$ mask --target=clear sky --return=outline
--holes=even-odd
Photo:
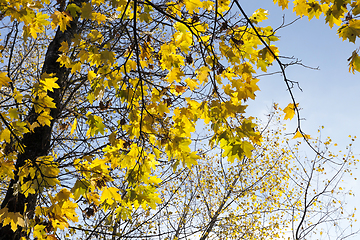
[[[317,136],[317,129],[321,126],[325,127],[322,131],[322,136],[329,136],[339,145],[334,150],[345,150],[345,146],[350,143],[349,135],[358,136],[358,140],[353,145],[353,151],[356,157],[360,159],[360,77],[360,73],[355,74],[349,73],[348,59],[353,51],[359,47],[358,41],[355,45],[339,38],[337,34],[337,26],[331,29],[326,25],[323,15],[318,19],[314,18],[310,21],[304,17],[290,26],[279,31],[277,35],[282,37],[276,44],[282,56],[293,56],[301,60],[303,64],[313,67],[319,67],[319,71],[298,66],[288,67],[287,72],[288,78],[299,82],[303,92],[295,88],[294,91],[295,97],[301,108],[301,117],[307,119],[302,124],[302,129],[308,134]],[[273,102],[279,103],[280,107],[285,108],[291,101],[281,75],[261,77],[259,84],[261,90],[257,95],[256,101],[249,103],[248,112],[254,116],[261,116],[267,114]],[[269,11],[269,19],[262,24],[270,25],[275,28],[281,25],[284,14],[286,22],[290,22],[297,18],[290,8],[284,11],[279,7],[274,5],[272,0],[253,0],[249,1],[240,1],[245,10],[250,16],[258,7]],[[355,198],[350,198],[349,206],[356,207],[360,194],[360,181],[346,180],[347,187],[355,192]],[[289,133],[295,131],[296,121],[287,122]],[[354,170],[354,175],[360,179],[360,170]],[[359,220],[356,227],[360,228]],[[359,236],[350,239],[360,239]],[[357,219],[360,219],[359,211]]]

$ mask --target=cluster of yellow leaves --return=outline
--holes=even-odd
[[[330,0],[326,1],[306,0],[293,0],[294,5],[293,10],[298,15],[302,17],[306,16],[310,19],[314,17],[319,18],[322,13],[325,17],[325,21],[331,28],[335,25],[340,26],[338,30],[338,35],[344,40],[355,43],[356,39],[360,37],[360,20],[358,19],[360,12],[360,2],[356,0]],[[350,71],[360,71],[360,67],[356,60],[357,52],[354,52],[351,57],[349,61]],[[288,8],[289,0],[274,0],[274,3],[276,3],[284,9]]]
[[[20,182],[22,183],[20,189],[16,189],[27,197],[30,194],[34,194],[38,191],[42,191],[45,188],[55,187],[56,185],[61,184],[57,178],[60,171],[58,168],[58,164],[54,162],[54,158],[51,156],[38,157],[35,162],[28,160],[24,166],[20,168],[19,173],[18,172]]]
[[[0,221],[2,222],[3,226],[10,225],[11,228],[14,232],[17,228],[17,226],[22,226],[23,228],[25,224],[24,219],[24,217],[18,212],[8,212],[8,208],[6,207],[1,209],[0,210]]]
[[[51,75],[44,73],[41,77],[40,81],[38,84],[34,84],[33,93],[33,99],[35,110],[35,112],[39,114],[37,118],[38,125],[36,122],[29,126],[30,130],[32,130],[36,127],[40,125],[43,126],[45,125],[50,126],[52,118],[50,115],[51,108],[56,108],[56,106],[53,100],[49,95],[48,97],[48,91],[53,92],[55,87],[55,89],[60,87],[59,86],[56,82],[58,77],[54,77]]]
[[[246,24],[228,27],[226,22],[215,31],[218,36],[214,37],[209,29],[210,22],[201,18],[202,14],[215,13],[222,20],[232,4],[229,0],[217,1],[184,0],[177,2],[167,2],[162,9],[148,1],[136,3],[123,0],[117,1],[99,0],[78,5],[71,3],[63,10],[55,10],[45,13],[50,1],[21,1],[2,4],[4,16],[22,23],[24,43],[29,38],[36,39],[47,31],[65,32],[74,20],[79,19],[89,28],[74,35],[72,40],[60,42],[58,64],[68,69],[74,79],[85,79],[77,86],[61,86],[62,97],[67,98],[81,88],[81,101],[86,101],[88,109],[77,109],[78,101],[71,106],[72,128],[60,127],[66,135],[60,137],[87,142],[89,148],[107,142],[93,154],[85,154],[72,162],[77,178],[70,190],[63,189],[49,196],[51,206],[36,208],[36,214],[49,225],[32,223],[34,237],[41,239],[51,238],[46,229],[50,224],[55,230],[69,227],[68,221],[77,222],[76,209],[81,198],[105,211],[113,210],[119,219],[129,219],[134,208],[155,208],[161,201],[157,188],[163,183],[159,173],[159,160],[171,163],[174,172],[180,164],[189,169],[197,165],[203,158],[193,147],[193,136],[198,122],[203,122],[210,127],[210,147],[217,145],[222,149],[222,156],[231,164],[236,164],[246,158],[248,165],[240,167],[249,171],[249,178],[240,180],[250,185],[258,181],[261,174],[273,163],[268,157],[262,165],[256,163],[252,153],[262,144],[262,138],[252,117],[245,117],[246,101],[255,100],[259,80],[253,76],[259,71],[266,72],[279,55],[279,50],[274,44],[278,39],[271,27],[260,27],[258,23],[265,21],[268,15],[267,10],[259,9],[249,18],[253,28]],[[50,96],[60,88],[55,75],[44,73],[40,79],[31,79],[31,94],[26,96],[37,115],[33,124],[22,120],[19,107],[10,107],[3,117],[10,125],[1,129],[0,140],[5,145],[11,143],[13,133],[20,138],[38,127],[50,127],[53,121],[51,110],[57,107]],[[356,1],[335,1],[295,0],[294,11],[300,16],[306,16],[310,19],[324,14],[329,25],[342,25],[338,30],[339,36],[352,42],[360,35],[359,20],[355,18],[360,12],[360,3]],[[28,160],[19,170],[20,189],[15,189],[26,196],[40,192],[47,188],[55,189],[59,182],[60,169],[53,156],[44,156],[32,161]],[[0,176],[14,178],[14,164],[16,153],[1,153],[5,157],[0,159]],[[8,213],[4,207],[0,213],[5,225],[10,224],[12,229],[23,225],[19,213]],[[244,196],[246,200],[241,204],[249,209],[262,205],[254,191],[248,191]],[[360,58],[355,50],[350,60],[350,70],[360,71]],[[294,118],[298,105],[290,104],[284,109],[285,120]],[[164,27],[172,31],[162,32],[159,26],[152,28],[158,13],[164,14]],[[6,72],[0,72],[0,88],[9,88],[11,81]],[[12,91],[16,103],[21,103],[25,97],[15,87]],[[117,188],[114,175],[125,182],[126,189]],[[273,0],[284,9],[288,7],[289,0]],[[106,99],[110,94],[121,107],[110,109],[112,99]],[[124,20],[134,23],[130,29],[123,21],[115,31],[109,30]],[[298,130],[293,138],[311,138]],[[270,178],[259,191],[272,187]],[[274,199],[281,199],[281,189],[277,189]],[[285,182],[285,173],[282,180],[274,177],[274,183]],[[345,4],[351,4],[351,13],[346,9]],[[122,34],[130,38],[122,42]],[[66,92],[67,87],[75,92]],[[281,158],[285,165],[288,159]],[[118,120],[111,116],[122,116]],[[259,36],[264,39],[265,47]]]
[[[28,235],[33,228],[33,236],[40,240],[54,240],[59,239],[53,234],[49,234],[49,229],[53,229],[55,233],[59,229],[63,230],[69,227],[69,221],[74,222],[78,222],[77,213],[74,211],[78,208],[78,204],[72,201],[71,198],[74,198],[71,192],[66,189],[61,189],[53,198],[50,194],[49,197],[51,204],[49,207],[37,207],[34,213],[38,216],[44,216],[37,219],[37,221],[32,220],[28,221]]]

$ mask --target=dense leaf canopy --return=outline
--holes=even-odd
[[[294,83],[287,79],[283,60],[276,45],[278,30],[266,25],[267,11],[260,8],[252,14],[246,14],[238,0],[181,0],[177,1],[123,0],[35,0],[0,0],[1,36],[0,63],[0,170],[2,194],[0,239],[76,239],[162,238],[179,239],[195,234],[204,238],[255,239],[276,238],[283,231],[292,230],[294,239],[303,239],[320,223],[334,222],[341,218],[331,218],[333,209],[342,210],[342,202],[332,195],[339,193],[338,181],[354,161],[351,154],[339,158],[328,150],[332,140],[311,139],[301,128],[298,104],[290,89]],[[247,104],[256,99],[256,93],[259,89],[256,74],[266,72],[271,65],[276,65],[282,73],[282,78],[290,93],[289,104],[283,109],[285,119],[297,118],[298,124],[294,138],[301,138],[311,146],[316,156],[312,160],[299,158],[297,145],[290,147],[281,133],[282,127],[271,127],[273,123],[279,124],[280,108],[275,105],[268,123],[262,124],[246,114]],[[295,0],[292,6],[297,15],[310,18],[324,16],[330,28],[337,24],[339,37],[354,43],[360,35],[360,2],[352,0]],[[356,49],[349,59],[349,71],[360,71],[360,57]],[[283,9],[288,8],[289,0],[274,1]],[[330,178],[324,178],[327,167],[334,171]]]

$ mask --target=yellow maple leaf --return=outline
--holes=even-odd
[[[12,231],[16,232],[17,226],[25,227],[24,226],[24,220],[22,215],[18,212],[8,212],[8,208],[3,208],[2,210],[1,208],[0,214],[3,226],[9,225],[10,224]]]
[[[189,12],[189,13],[198,12],[199,12],[199,8],[202,8],[202,2],[199,0],[185,0],[184,2],[186,7]]]
[[[77,123],[77,119],[75,118],[71,128],[70,135],[72,135],[76,129]]]
[[[32,124],[28,123],[28,128],[29,128],[31,132],[35,132],[34,131],[35,128],[40,126],[38,122],[33,122]]]
[[[356,71],[360,71],[360,57],[355,50],[354,52],[353,50],[352,56],[348,59],[349,63],[349,72],[350,72],[354,73],[355,69]]]
[[[289,7],[288,6],[289,0],[272,0],[275,2],[273,3],[278,3],[279,6],[283,8],[281,9],[284,10],[284,9]]]
[[[293,12],[296,12],[297,15],[301,17],[306,16],[308,16],[308,5],[306,0],[295,0],[294,3]]]
[[[204,66],[202,67],[196,71],[197,73],[197,77],[200,83],[200,84],[205,83],[207,83],[208,79],[208,75],[210,71],[210,69],[208,67]]]
[[[297,130],[293,138],[291,139],[302,138],[304,137],[306,139],[311,139],[310,135],[308,135],[301,133],[297,128]]]
[[[5,72],[0,72],[0,89],[3,85],[8,86],[8,83],[11,81],[9,77],[5,76],[8,74]]]
[[[11,161],[6,161],[2,160],[0,163],[0,176],[3,177],[10,177],[12,180],[14,177],[14,172],[13,172],[15,169],[14,163]]]
[[[48,74],[44,73],[41,78],[40,82],[42,87],[43,87],[44,91],[49,91],[53,92],[54,87],[55,88],[59,88],[59,86],[56,82],[58,78]]]
[[[33,233],[34,237],[38,238],[39,239],[44,239],[44,236],[46,236],[46,234],[44,230],[46,226],[42,225],[37,225],[34,227],[34,231]]]
[[[103,202],[107,201],[107,204],[112,205],[116,200],[116,202],[120,202],[121,200],[121,196],[118,192],[117,193],[118,189],[114,187],[108,187],[110,188],[105,188],[103,192],[102,193],[100,201]]]
[[[198,84],[199,84],[196,80],[189,78],[188,78],[184,80],[187,84],[189,87],[192,92],[193,90],[198,88]]]
[[[60,31],[64,32],[66,30],[67,26],[70,26],[70,22],[73,20],[72,16],[68,13],[67,12],[63,12],[55,11],[51,16],[52,20],[51,24],[53,29],[54,29],[58,26],[60,27]]]
[[[39,100],[35,102],[40,105],[38,110],[40,110],[40,111],[36,111],[36,112],[40,112],[42,110],[44,110],[41,108],[56,108],[56,104],[54,103],[52,98],[46,95],[46,96],[43,97],[38,99]],[[34,109],[36,110],[38,109]]]
[[[290,120],[294,117],[295,113],[295,108],[298,108],[298,102],[295,107],[293,103],[291,103],[282,111],[285,113],[284,120],[290,119]]]
[[[78,218],[76,213],[75,210],[78,206],[77,203],[72,202],[68,200],[62,204],[61,208],[66,218],[73,222],[78,222]]]
[[[60,46],[59,51],[65,53],[63,52],[67,52],[69,48],[69,44],[65,41],[64,40],[61,44],[61,48]]]
[[[37,121],[40,125],[45,126],[45,125],[50,126],[51,124],[51,120],[53,119],[50,115],[50,111],[44,111],[37,117]]]
[[[355,43],[356,37],[359,37],[360,35],[360,20],[351,19],[350,21],[349,19],[349,24],[346,24],[340,27],[338,30],[339,37],[343,37],[343,41],[347,39],[351,42]]]

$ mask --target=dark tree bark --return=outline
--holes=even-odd
[[[33,132],[26,133],[20,143],[25,146],[24,152],[18,155],[15,167],[15,177],[11,181],[4,199],[1,205],[1,209],[8,208],[8,212],[17,212],[27,215],[28,218],[32,218],[36,205],[38,194],[29,194],[27,198],[21,193],[14,194],[14,185],[18,184],[19,178],[18,173],[20,168],[25,165],[26,160],[35,161],[38,157],[47,155],[50,149],[51,136],[54,123],[57,121],[57,116],[59,116],[61,108],[62,97],[70,71],[62,66],[57,62],[60,52],[61,43],[65,41],[70,45],[73,37],[78,31],[78,21],[79,17],[75,17],[69,26],[63,33],[58,27],[58,29],[54,38],[48,47],[45,58],[42,70],[42,73],[53,74],[58,78],[56,83],[61,87],[52,92],[48,91],[48,96],[52,98],[54,103],[56,104],[56,108],[52,109],[50,115],[52,118],[50,126],[42,126],[35,128]],[[12,231],[9,225],[4,226],[0,225],[0,240],[17,240],[21,238],[23,229],[19,225],[15,233]],[[36,121],[38,115],[33,106],[27,118],[31,124]],[[82,0],[76,0],[71,2],[68,4],[74,3],[81,7]],[[27,204],[27,212],[24,213],[24,208]]]

